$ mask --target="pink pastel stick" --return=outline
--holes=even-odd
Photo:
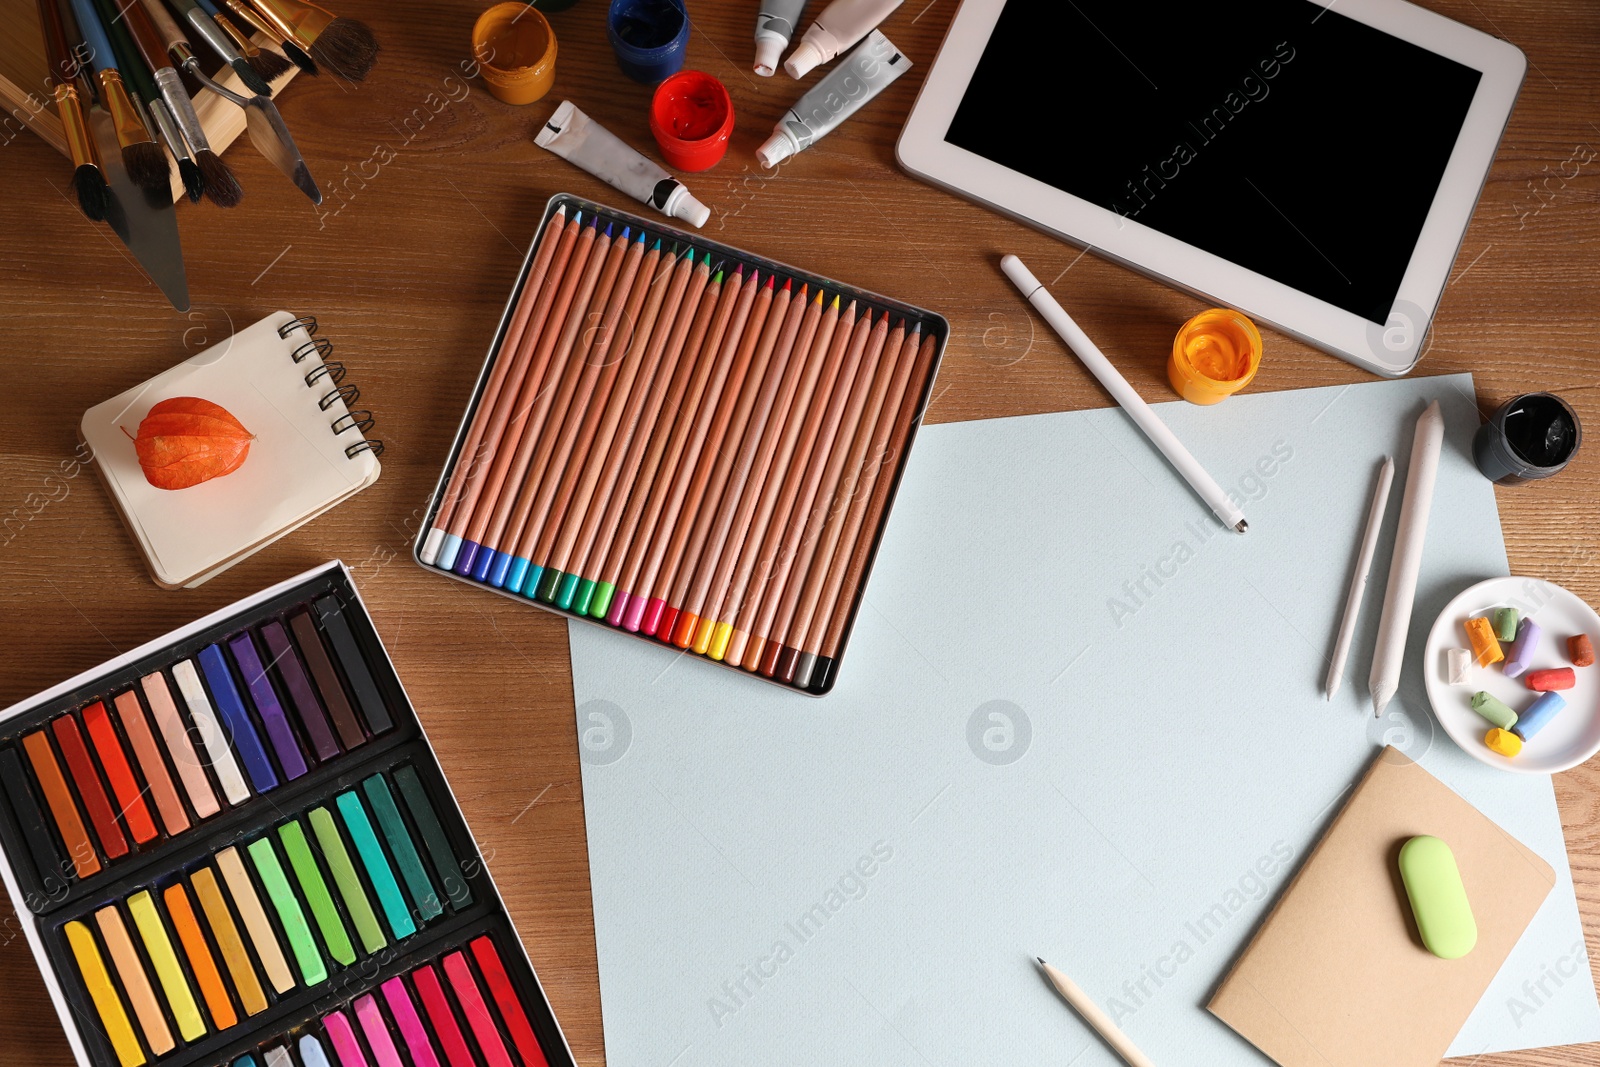
[[[362,1051],[347,1017],[341,1012],[336,1011],[323,1018],[324,1029],[343,1067],[370,1067]]]
[[[440,1067],[426,1030],[402,981],[398,978],[393,978],[380,986],[416,1067]]]
[[[357,999],[354,1006],[357,1018],[380,1067],[403,1067],[398,1051],[395,1046],[386,1022],[373,996],[369,994]]]
[[[512,1061],[462,952],[456,950],[442,960],[444,969],[477,1041],[490,1067],[512,1067]]]
[[[421,1000],[451,1067],[478,1067],[460,1030],[435,971],[430,965],[423,965],[411,975]]]

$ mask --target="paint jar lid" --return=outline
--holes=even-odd
[[[650,111],[650,128],[668,165],[674,169],[689,172],[706,170],[720,161],[725,154],[734,124],[734,109],[727,88],[716,78],[702,71],[684,70],[666,79],[655,90]]]

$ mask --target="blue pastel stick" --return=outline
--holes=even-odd
[[[415,922],[410,914],[396,879],[358,795],[353,791],[339,794],[336,803],[396,938],[404,938],[416,932]]]
[[[197,656],[216,705],[226,723],[235,749],[256,791],[264,793],[278,787],[279,781],[237,689],[220,647],[214,643],[201,650]]]
[[[249,693],[286,777],[291,780],[304,775],[308,769],[296,738],[262,664],[249,632],[244,632],[230,639],[228,643],[243,676]]]
[[[458,575],[469,577],[479,549],[479,544],[464,539],[452,570]]]
[[[459,535],[447,534],[442,543],[436,564],[440,569],[453,570],[453,566],[463,542]]]
[[[256,1061],[253,1056],[247,1053],[239,1057],[233,1061],[232,1067],[256,1067]]]
[[[480,582],[487,582],[490,571],[494,563],[494,557],[499,553],[486,547],[482,547],[477,552],[471,572],[471,577]]]
[[[319,1041],[312,1035],[306,1034],[301,1036],[299,1044],[300,1057],[306,1067],[332,1067]]]
[[[490,585],[496,588],[504,587],[511,565],[513,557],[497,550],[494,554],[494,560],[488,575],[488,581]]]
[[[524,583],[530,567],[530,561],[520,557],[513,557],[505,587],[508,591],[520,593],[524,587]]]
[[[1529,740],[1542,729],[1565,707],[1566,701],[1558,692],[1544,692],[1527,710],[1519,714],[1516,722],[1510,730],[1525,741]]]

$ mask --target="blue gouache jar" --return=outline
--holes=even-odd
[[[632,79],[647,84],[656,84],[680,70],[684,63],[690,29],[688,16],[683,0],[611,0],[608,18],[608,36],[622,71]]]

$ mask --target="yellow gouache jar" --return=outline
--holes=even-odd
[[[1203,405],[1215,404],[1247,386],[1259,368],[1263,345],[1259,332],[1249,318],[1230,309],[1211,309],[1197,315],[1184,324],[1176,336],[1168,366],[1168,377],[1175,390],[1188,402]]]

